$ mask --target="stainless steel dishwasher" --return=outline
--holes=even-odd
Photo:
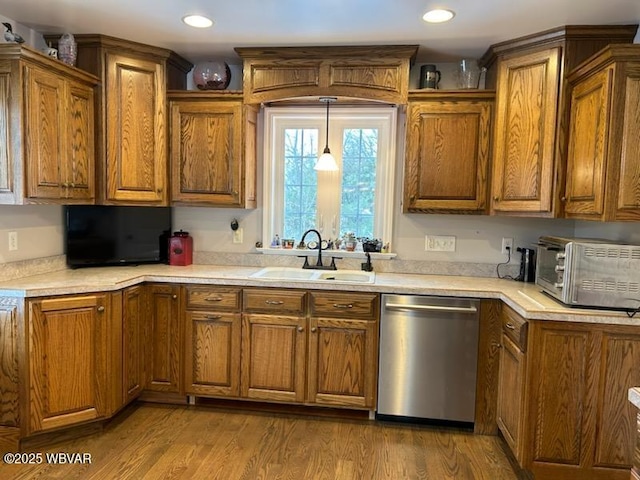
[[[470,423],[474,421],[479,325],[479,301],[474,299],[384,294],[382,298],[382,310],[380,328],[380,349],[377,418],[386,419],[398,419],[402,417]]]

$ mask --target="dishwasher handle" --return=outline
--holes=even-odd
[[[468,307],[433,305],[413,305],[393,303],[385,303],[384,307],[388,310],[403,310],[429,312],[439,312],[462,313],[472,314],[477,313],[477,307],[472,305]]]

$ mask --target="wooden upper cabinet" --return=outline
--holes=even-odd
[[[564,194],[569,116],[569,85],[564,75],[590,56],[612,42],[631,43],[637,31],[637,25],[597,26],[567,26],[512,40],[491,46],[480,62],[487,67],[486,87],[496,89],[496,113],[493,132],[494,148],[490,202],[490,213],[495,214],[550,217],[562,216],[562,198]]]
[[[244,60],[244,73],[243,88],[245,103],[258,104],[266,101],[307,96],[338,96],[363,98],[402,104],[407,102],[409,67],[417,52],[417,45],[402,45],[392,46],[305,47],[241,48],[234,49]]]
[[[29,416],[28,429],[29,433],[58,428],[91,420],[104,416],[107,410],[108,358],[106,353],[109,336],[109,313],[107,295],[100,294],[41,299],[29,302],[28,336],[29,372]]]
[[[553,161],[555,146],[556,108],[558,96],[560,48],[554,48],[539,52],[507,59],[500,63],[498,74],[495,133],[495,143],[492,182],[492,199],[491,208],[493,212],[506,211],[541,213],[551,212],[553,180]]]
[[[164,66],[162,62],[154,59],[143,59],[121,54],[107,52],[105,61],[107,70],[105,86],[106,116],[105,126],[106,146],[106,159],[104,172],[106,183],[106,202],[142,203],[167,205],[168,201],[167,185],[166,128],[166,112]]]
[[[0,50],[0,137],[8,140],[0,143],[0,203],[94,203],[95,199],[95,138],[94,90],[98,82],[97,78],[67,66],[27,47],[14,45],[3,45]]]
[[[495,91],[477,91],[444,92],[410,92],[409,96],[406,152],[405,165],[403,211],[410,212],[485,213],[489,170],[491,118]]]
[[[571,121],[568,153],[565,216],[572,218],[607,221],[640,221],[640,129],[640,45],[611,45],[576,69],[569,77],[572,86],[571,101]]]
[[[98,105],[97,158],[97,187],[99,203],[108,204],[153,205],[168,205],[169,193],[167,143],[168,129],[166,92],[168,88],[186,88],[186,73],[193,67],[190,63],[168,50],[102,35],[88,34],[74,35],[78,46],[77,67],[99,76],[101,83]],[[46,36],[55,45],[58,39]]]
[[[170,91],[169,96],[170,125],[171,203],[176,204],[255,208],[256,203],[256,129],[257,107],[243,104],[242,92],[186,92]]]

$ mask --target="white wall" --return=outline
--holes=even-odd
[[[44,205],[12,206],[0,205],[0,264],[16,261],[64,254],[63,236],[64,238],[62,206]],[[16,232],[18,237],[18,249],[10,252],[8,242],[9,232]]]

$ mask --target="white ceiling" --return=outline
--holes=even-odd
[[[481,56],[490,44],[564,25],[595,24],[640,24],[640,0],[444,0],[440,2],[429,0],[108,0],[0,0],[0,14],[42,33],[99,33],[172,49],[192,61],[208,59],[224,59],[233,63],[240,63],[232,47],[275,46],[405,44],[420,45],[418,61],[442,61]],[[435,5],[456,11],[456,17],[448,24],[430,25],[422,21],[421,15]],[[192,13],[205,14],[214,20],[214,27],[207,29],[195,29],[182,24],[181,17]]]

